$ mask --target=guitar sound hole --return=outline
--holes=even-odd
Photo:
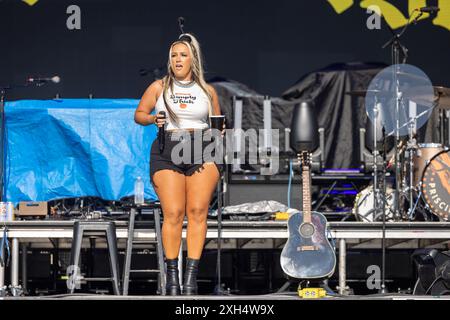
[[[313,235],[315,231],[314,225],[313,225],[310,223],[303,223],[300,227],[299,231],[302,236],[302,237],[307,238],[311,238]]]

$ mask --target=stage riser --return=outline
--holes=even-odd
[[[276,291],[286,280],[279,264],[281,250],[267,249],[257,250],[226,250],[222,252],[222,280],[231,291],[240,294],[265,294]],[[58,271],[51,263],[52,259],[55,263],[55,252],[39,250],[28,250],[27,259],[27,266],[28,278],[27,287],[32,295],[36,293],[36,289],[53,293],[53,287],[59,293],[65,293],[65,280],[53,281],[53,273],[62,274],[69,261],[70,250],[59,250],[59,263],[61,267]],[[381,252],[377,250],[347,250],[347,275],[348,285],[355,290],[356,294],[376,293],[366,288],[366,281],[370,274],[367,274],[367,268],[372,265],[381,266]],[[399,288],[406,290],[412,287],[416,279],[415,268],[410,258],[413,250],[390,250],[386,257],[386,277],[388,285],[395,291]],[[96,249],[93,255],[89,250],[83,250],[81,267],[82,273],[88,273],[92,277],[109,277],[109,264],[107,252],[103,249]],[[211,293],[215,283],[217,250],[205,250],[199,272],[199,281],[200,291],[204,294]],[[156,294],[156,276],[133,275],[130,285],[130,294],[150,294]],[[156,256],[149,254],[145,251],[140,250],[133,253],[133,269],[156,268]],[[111,290],[110,282],[94,282],[88,287],[84,284],[80,292],[90,292],[89,289]],[[330,280],[330,286],[335,289],[338,282],[337,271]],[[120,264],[122,271],[124,255],[119,254]],[[8,273],[5,278],[10,278]],[[339,266],[335,266],[338,271]]]

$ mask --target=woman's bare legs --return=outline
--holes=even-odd
[[[207,217],[209,205],[211,199],[219,178],[219,173],[215,163],[205,163],[200,171],[195,173],[191,176],[186,176],[186,213],[188,221],[187,232],[187,257],[193,259],[199,259],[202,253],[206,235],[207,227]]]
[[[186,205],[186,179],[184,175],[172,170],[161,170],[154,173],[153,177],[154,187],[160,201],[164,217],[162,229],[162,238],[166,259],[175,259],[178,257],[181,243],[182,229]]]

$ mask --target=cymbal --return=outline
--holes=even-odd
[[[346,94],[360,97],[364,97],[368,94],[366,93],[372,93],[378,96],[378,95],[383,96],[388,96],[392,95],[392,92],[387,91],[383,90],[355,90],[351,91],[347,91]]]
[[[429,81],[427,82],[431,81],[426,77],[423,77],[419,75],[414,74],[401,71],[396,72],[396,73],[399,78],[400,81],[409,81],[407,80],[414,81],[424,81],[422,82]]]
[[[429,86],[418,86],[414,87],[408,88],[402,91],[404,97],[409,100],[415,102],[420,105],[425,106],[430,106],[430,107],[435,105],[438,99],[437,95],[433,92],[433,88]]]
[[[450,88],[445,87],[441,86],[433,86],[434,94],[433,98],[430,94],[430,87],[426,86],[418,86],[402,90],[402,94],[403,98],[416,102],[417,104],[424,105],[436,104],[436,106],[445,109],[450,109]],[[346,94],[359,97],[366,97],[367,93],[371,93],[379,98],[394,98],[394,92],[385,90],[371,89],[373,90],[359,90],[347,91]]]
[[[421,105],[427,106],[431,106],[437,99],[437,97],[433,97],[433,92],[432,94],[430,87],[416,87],[402,90],[402,98],[413,101]],[[372,97],[376,97],[381,99],[385,98],[390,99],[395,99],[395,92],[386,90],[370,89],[372,90],[359,90],[349,91],[345,93],[347,94],[359,97],[366,97],[367,94],[372,94]]]

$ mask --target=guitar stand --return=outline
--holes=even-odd
[[[306,284],[305,288],[320,288],[324,289],[327,293],[328,294],[333,295],[337,294],[329,287],[328,283],[328,279],[323,279],[321,280],[304,280],[299,283],[298,289],[301,289],[301,284],[306,281],[307,285]]]
[[[315,206],[313,210],[314,211],[318,211],[318,210],[323,203],[331,193],[334,189],[337,184],[338,180],[336,180],[332,183],[331,187],[329,187],[327,191],[318,202]]]
[[[324,289],[327,293],[329,295],[336,295],[336,293],[329,287],[328,283],[328,279],[318,280],[305,280],[293,279],[289,278],[277,291],[276,294],[287,293],[292,284],[298,282],[297,291],[301,289],[302,289],[302,283],[306,282],[308,284],[304,287],[306,288],[320,288]]]

